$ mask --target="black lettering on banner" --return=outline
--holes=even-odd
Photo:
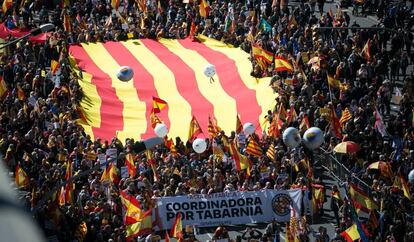
[[[246,206],[253,206],[253,198],[249,197],[247,198],[246,199]]]
[[[230,213],[228,209],[224,209],[223,212],[222,216],[224,217],[222,218],[231,217]]]
[[[221,208],[220,207],[218,199],[217,201],[211,201],[211,209],[217,208]]]
[[[203,220],[204,219],[202,215],[203,213],[203,212],[201,209],[200,211],[196,211],[196,212],[198,215],[198,220]]]
[[[167,209],[167,211],[173,211],[173,209],[171,207],[172,204],[171,203],[167,203],[166,207]]]
[[[183,203],[181,206],[182,210],[188,210],[189,208],[189,203]]]
[[[172,205],[174,211],[178,211],[181,210],[181,207],[179,203],[174,203],[173,206]]]
[[[256,197],[255,200],[254,205],[262,205],[262,202],[260,197]]]
[[[221,203],[220,207],[223,208],[227,208],[228,206],[227,201],[226,200],[222,200]]]
[[[231,211],[231,217],[239,217],[239,209],[237,208],[232,208]]]
[[[204,219],[212,219],[213,218],[211,212],[208,210],[207,209],[204,213]]]
[[[213,215],[215,219],[217,219],[221,218],[221,211],[217,209],[218,210],[213,210]]]
[[[189,211],[186,211],[185,214],[186,214],[185,217],[186,220],[194,220],[194,216],[193,212]]]
[[[231,199],[230,201],[229,199],[228,206],[229,208],[234,207],[235,207],[236,203],[237,202],[233,199]]]
[[[250,216],[249,211],[249,210],[253,210],[252,209],[251,207],[246,207],[242,208],[241,206],[240,211],[240,216]]]
[[[167,212],[167,221],[171,221],[170,220],[175,218],[176,217],[174,212]]]
[[[245,206],[245,200],[242,198],[237,200],[237,204],[240,208],[241,207]]]
[[[260,206],[256,206],[255,208],[254,215],[263,215],[263,212],[261,207]]]
[[[191,202],[190,204],[191,210],[198,210],[197,202]]]
[[[198,202],[199,208],[200,210],[205,209],[206,209],[207,205],[206,203],[201,201],[202,202]]]

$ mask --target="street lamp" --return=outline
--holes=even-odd
[[[23,36],[6,43],[4,45],[0,46],[0,49],[2,49],[13,44],[18,42],[30,36],[33,36],[38,35],[38,34],[47,32],[51,30],[55,27],[53,24],[49,23],[45,24],[44,24],[37,28],[32,30],[27,34]]]

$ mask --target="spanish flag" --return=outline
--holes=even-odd
[[[191,121],[190,124],[188,139],[189,142],[191,142],[195,140],[199,134],[203,133],[203,132],[195,116],[193,116]]]
[[[199,12],[201,17],[206,18],[209,16],[210,8],[209,2],[206,0],[201,0],[200,3],[199,8]]]
[[[16,169],[15,178],[16,184],[18,188],[24,188],[28,186],[29,184],[29,179],[25,171],[18,165],[17,164]]]
[[[174,223],[170,232],[170,236],[178,239],[182,239],[183,237],[183,231],[182,224],[181,213],[177,213],[177,215]]]
[[[238,134],[242,132],[243,130],[243,128],[239,115],[237,115],[236,120],[236,127],[235,131],[236,129],[236,134]]]
[[[128,169],[128,174],[129,172],[130,177],[135,177],[136,173],[136,167],[135,167],[133,155],[130,153],[128,153],[125,158],[125,162]]]
[[[355,201],[362,205],[362,207],[370,210],[374,209],[378,209],[378,206],[368,195],[355,185],[353,184],[351,184],[349,188],[349,192],[353,201]]]
[[[340,125],[340,121],[337,117],[336,113],[333,106],[331,108],[331,113],[330,111],[331,117],[331,126],[337,138],[341,139],[342,137],[342,129]]]
[[[234,143],[230,143],[230,152],[235,162],[236,167],[237,171],[245,170],[246,169],[247,176],[250,176],[250,163],[247,157],[241,154],[240,153],[235,146]]]
[[[276,71],[284,71],[293,72],[293,70],[294,70],[292,65],[288,60],[284,58],[279,56],[275,56],[274,59],[275,63],[275,67]]]
[[[246,149],[246,153],[247,153],[254,156],[258,157],[262,156],[263,152],[261,148],[255,140],[251,137],[249,138],[249,142]]]
[[[152,229],[152,210],[148,210],[144,212],[143,211],[142,215],[138,221],[132,224],[126,226],[126,237],[127,241],[139,236],[151,233]]]
[[[153,112],[156,113],[161,113],[159,112],[167,106],[167,102],[157,97],[153,97]]]
[[[128,194],[124,191],[120,191],[120,197],[122,205],[125,210],[125,223],[128,224],[132,224],[138,222],[142,215],[141,205],[136,198],[132,195]]]

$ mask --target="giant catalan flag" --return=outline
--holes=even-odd
[[[187,138],[190,122],[193,116],[197,118],[202,129],[208,131],[208,116],[214,116],[222,129],[227,133],[233,130],[238,113],[242,122],[251,122],[259,126],[257,131],[260,135],[265,114],[275,103],[275,98],[268,79],[257,79],[250,76],[252,68],[248,53],[218,41],[202,36],[198,36],[199,42],[195,42],[189,39],[179,40],[166,39],[154,40],[144,39],[121,42],[91,43],[71,46],[69,50],[71,56],[72,64],[77,66],[77,71],[83,71],[79,83],[84,93],[84,97],[81,103],[83,113],[86,119],[82,124],[86,131],[93,138],[110,139],[116,136],[123,141],[128,137],[136,139],[144,139],[155,135],[150,121],[151,111],[153,107],[153,97],[157,97],[167,102],[167,106],[157,115],[169,128],[169,136]],[[129,65],[134,71],[134,78],[128,82],[120,82],[116,76],[120,66]],[[215,82],[210,83],[210,79],[203,74],[204,69],[209,63],[215,66],[216,70]]]

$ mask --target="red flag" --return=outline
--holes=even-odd
[[[120,4],[120,0],[111,0],[111,5],[113,9],[117,10],[119,8]]]
[[[21,85],[17,85],[17,94],[18,100],[22,101],[26,99],[26,96],[24,90],[19,86]]]
[[[155,128],[157,124],[161,124],[162,122],[160,118],[154,113],[154,112],[153,110],[150,114],[150,120],[152,128]]]

